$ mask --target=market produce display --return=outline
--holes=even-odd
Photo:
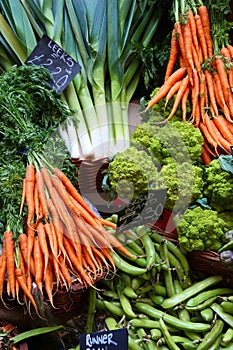
[[[192,122],[194,126],[199,128],[204,138],[205,144],[203,150],[203,159],[207,165],[211,160],[213,156],[218,156],[221,152],[231,154],[232,136],[232,78],[232,47],[228,40],[229,29],[226,25],[226,21],[224,17],[224,11],[218,11],[218,5],[209,2],[207,7],[201,0],[196,3],[189,1],[174,1],[174,14],[175,20],[174,27],[171,38],[170,58],[168,63],[163,85],[152,93],[151,100],[147,103],[146,111],[151,109],[162,99],[170,100],[173,95],[174,97],[173,104],[169,114],[165,117],[164,121],[171,120],[180,106],[182,110],[182,118],[184,122],[188,121]],[[187,107],[190,108],[188,103],[191,103],[191,113],[187,115]]]
[[[203,1],[181,0],[171,2],[169,15],[173,25],[170,42],[170,52],[162,85],[154,88],[149,97],[140,99],[140,124],[130,131],[128,108],[141,79],[145,61],[162,18],[167,1],[135,0],[111,0],[7,1],[1,0],[0,6],[0,143],[2,151],[0,173],[0,295],[2,307],[9,307],[8,301],[15,301],[32,317],[46,322],[40,303],[46,303],[54,313],[59,312],[55,300],[56,293],[85,293],[88,305],[79,305],[86,323],[85,332],[127,329],[129,349],[164,350],[195,349],[199,350],[232,349],[233,337],[233,214],[232,199],[233,159],[232,155],[233,137],[233,49],[229,39],[229,28],[224,17],[229,9],[229,1]],[[79,169],[73,166],[72,159],[88,161],[106,158],[109,166],[105,173],[105,189],[110,195],[110,199],[129,202],[154,190],[166,189],[164,211],[158,221],[127,229],[119,233],[117,229],[117,212],[108,218],[103,217],[86,201],[78,187]],[[56,48],[60,47],[81,65],[81,70],[60,95],[49,83],[55,73],[39,65],[27,64],[26,60],[45,33],[53,41]],[[29,332],[28,336],[47,333],[56,329],[69,333],[69,325],[66,330],[63,326],[47,327]],[[12,350],[15,342],[22,342],[26,334],[4,343],[9,334],[4,330],[0,340]],[[205,255],[204,270],[191,257],[192,253]],[[66,350],[80,349],[79,339],[80,329],[77,323],[75,347],[66,346]],[[173,232],[167,231],[166,213],[174,226]],[[223,271],[215,273],[215,263],[223,267]]]
[[[31,302],[40,317],[32,292],[34,283],[43,296],[45,291],[53,308],[53,294],[58,289],[69,290],[75,282],[80,284],[82,288],[86,288],[94,284],[96,280],[110,269],[115,269],[115,265],[110,252],[114,246],[127,252],[115,237],[108,233],[105,226],[115,227],[115,225],[99,217],[87,204],[65,172],[54,165],[59,157],[60,151],[64,162],[66,155],[63,141],[53,135],[61,121],[65,120],[70,116],[70,112],[55,91],[51,89],[47,79],[51,76],[44,67],[23,65],[19,67],[12,67],[0,76],[1,106],[1,121],[0,126],[2,154],[0,174],[1,204],[1,271],[0,295],[3,302],[5,297],[15,299],[20,303],[25,304],[29,311]]]
[[[163,235],[144,226],[140,226],[125,233],[121,237],[128,248],[134,249],[136,255],[140,253],[140,259],[130,260],[122,254],[117,261],[118,272],[112,278],[102,280],[97,283],[98,290],[92,290],[90,297],[90,315],[96,310],[96,315],[87,319],[87,329],[91,331],[101,316],[102,329],[116,330],[125,327],[128,331],[128,348],[133,350],[142,349],[231,349],[233,320],[232,315],[232,297],[233,289],[222,284],[224,278],[220,275],[215,275],[203,278],[192,276],[192,270],[189,265],[187,258],[175,243],[165,239]],[[132,245],[132,237],[135,238]]]

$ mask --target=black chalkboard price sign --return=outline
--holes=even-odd
[[[37,45],[26,60],[25,64],[32,64],[42,66],[48,69],[50,73],[52,78],[50,82],[49,82],[52,89],[56,89],[57,93],[62,93],[62,92],[74,77],[81,69],[81,66],[70,56],[57,44],[46,35],[44,34],[40,40]]]
[[[80,339],[80,350],[128,350],[128,333],[127,328],[121,328],[121,329],[105,331],[98,332],[94,332],[89,334],[81,334]]]
[[[149,189],[147,193],[140,196],[131,202],[118,212],[117,227],[116,233],[119,233],[131,228],[137,227],[141,225],[150,223],[154,223],[161,217],[163,213],[166,196],[166,189],[161,189],[155,190]]]

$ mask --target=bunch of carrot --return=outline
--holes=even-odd
[[[170,120],[175,114],[179,105],[182,107],[182,118],[185,123],[187,119],[187,115],[186,111],[187,101],[191,102],[192,111],[189,119],[195,127],[199,127],[203,135],[204,140],[203,153],[203,160],[207,165],[212,158],[222,153],[230,154],[233,143],[233,46],[228,43],[219,49],[213,42],[211,24],[208,8],[200,0],[198,6],[189,1],[185,2],[181,0],[180,8],[178,8],[178,1],[174,1],[174,7],[175,21],[172,33],[170,47],[170,54],[167,66],[163,85],[148,103],[146,110],[152,107],[162,99],[166,97],[166,103],[171,97],[175,97],[173,107],[169,115],[164,121]]]
[[[78,282],[84,288],[94,285],[95,281],[110,271],[115,271],[115,266],[110,252],[115,248],[127,255],[133,257],[107,228],[116,228],[115,224],[96,215],[76,189],[64,172],[57,168],[49,169],[45,166],[39,167],[30,162],[27,166],[22,188],[22,199],[20,211],[26,206],[27,210],[24,230],[17,235],[11,229],[4,232],[2,252],[0,259],[0,296],[2,300],[5,286],[9,298],[17,299],[20,303],[24,302],[29,306],[31,302],[39,315],[38,308],[33,296],[33,285],[35,284],[40,292],[47,297],[53,307],[53,295],[57,289],[70,289],[73,283]]]

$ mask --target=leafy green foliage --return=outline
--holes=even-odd
[[[219,217],[217,212],[213,210],[204,209],[198,206],[192,209],[190,208],[186,210],[176,225],[177,230],[178,234],[178,239],[180,248],[185,252],[190,252],[194,250],[201,250],[199,251],[210,250],[217,251],[221,247],[224,234],[227,230],[227,226],[222,218]]]

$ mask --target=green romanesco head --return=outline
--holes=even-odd
[[[122,152],[118,152],[114,158],[109,164],[108,172],[110,185],[113,191],[117,193],[119,197],[126,199],[135,199],[140,195],[148,191],[149,187],[153,189],[156,184],[159,176],[159,172],[153,161],[152,157],[145,152],[144,150],[140,150],[132,146]]]
[[[164,178],[166,182],[167,192],[165,203],[165,208],[171,211],[177,212],[185,210],[190,204],[195,202],[198,199],[203,197],[203,190],[204,182],[202,176],[203,176],[203,172],[201,168],[188,162],[180,164],[176,164],[173,162],[166,165],[162,166],[161,172],[163,176],[159,179],[158,186],[161,178],[161,186],[164,182]]]
[[[179,245],[183,252],[189,252],[195,250],[201,250],[199,251],[210,250],[217,251],[221,247],[222,243],[227,227],[223,219],[219,218],[217,211],[206,209],[198,206],[196,207],[187,209],[181,217],[179,221],[175,219],[178,236]]]
[[[177,163],[187,162],[189,160],[191,163],[196,162],[200,159],[202,151],[203,141],[202,135],[199,129],[194,127],[192,123],[185,123],[181,121],[166,122],[165,124],[153,123],[149,121],[138,125],[137,125],[131,137],[131,142],[136,148],[141,146],[146,147],[157,160],[159,164],[164,165],[174,161]]]
[[[204,195],[208,198],[210,206],[215,210],[219,212],[226,211],[233,211],[233,174],[229,172],[222,169],[219,162],[219,158],[212,160],[210,164],[206,167],[205,176],[206,184],[204,190]],[[233,156],[228,156],[231,157]]]

